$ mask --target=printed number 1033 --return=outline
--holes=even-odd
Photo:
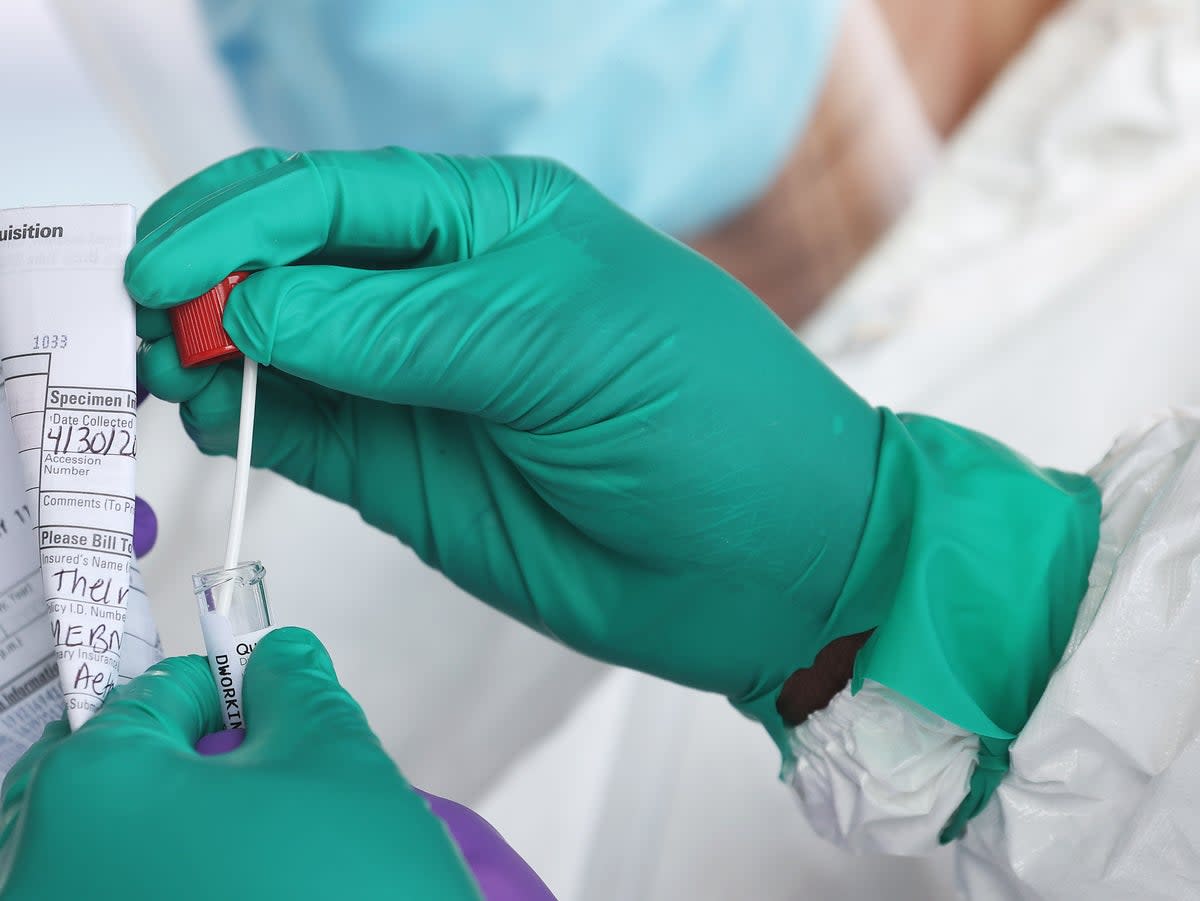
[[[68,346],[68,335],[64,333],[57,334],[49,334],[33,335],[33,351],[40,351],[64,349]]]

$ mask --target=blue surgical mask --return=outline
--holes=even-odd
[[[392,144],[446,153],[543,155],[566,162],[637,216],[676,234],[690,235],[741,209],[766,189],[801,134],[819,90],[838,25],[841,0],[513,0],[427,0],[202,0],[218,51],[230,71],[250,121],[265,142],[289,149],[366,148]]]

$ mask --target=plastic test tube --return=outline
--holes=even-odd
[[[259,561],[241,563],[231,568],[214,568],[193,575],[193,586],[199,609],[200,621],[208,658],[221,700],[223,720],[227,729],[242,729],[245,725],[242,701],[242,683],[245,666],[258,640],[273,628],[265,587],[265,569]]]

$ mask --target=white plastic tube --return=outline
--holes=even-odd
[[[234,487],[224,561],[224,569],[233,570],[238,564],[244,528],[256,401],[257,373],[257,363],[246,356],[244,362]],[[224,616],[228,615],[232,595],[226,591],[220,591],[218,599],[218,612]]]

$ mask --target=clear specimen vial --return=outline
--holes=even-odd
[[[242,699],[242,683],[245,666],[258,640],[273,628],[265,586],[265,569],[259,561],[239,563],[233,568],[214,568],[193,575],[193,586],[199,609],[200,622],[209,662],[221,702],[223,720],[227,729],[239,729],[245,726]]]

